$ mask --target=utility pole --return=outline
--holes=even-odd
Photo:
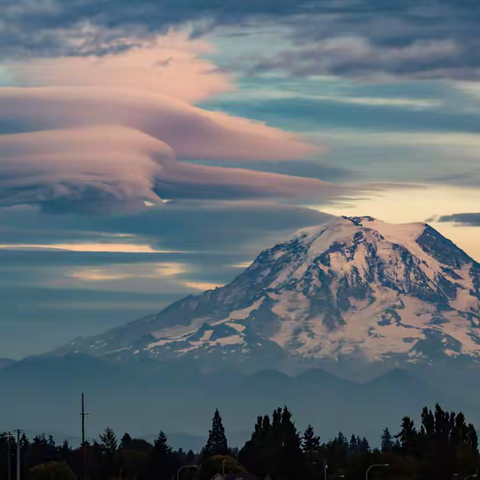
[[[16,468],[17,474],[17,480],[20,480],[21,473],[20,469],[21,470],[20,466],[21,466],[20,458],[21,454],[20,441],[20,434],[21,430],[19,429],[16,430],[17,436],[17,453],[16,464],[17,470]]]
[[[83,480],[87,480],[87,448],[85,436],[85,419],[90,415],[87,413],[85,413],[85,406],[84,393],[82,393],[81,398],[81,412],[80,416],[82,420],[82,437],[83,459]]]
[[[8,480],[11,480],[11,439],[12,435],[11,432],[8,432]]]

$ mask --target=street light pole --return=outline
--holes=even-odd
[[[185,465],[181,467],[180,468],[178,471],[176,476],[177,480],[179,480],[180,476],[180,472],[184,469],[191,468],[198,468],[198,465]]]
[[[389,467],[389,464],[374,464],[370,466],[369,466],[366,472],[366,480],[370,479],[369,478],[369,473],[371,469],[376,468],[385,467]]]

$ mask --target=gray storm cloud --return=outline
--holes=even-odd
[[[158,35],[188,26],[196,37],[221,27],[225,29],[238,25],[253,32],[261,26],[286,28],[291,32],[287,39],[292,45],[277,56],[264,44],[258,50],[258,70],[278,70],[295,75],[333,74],[343,76],[395,77],[478,80],[480,60],[478,34],[480,11],[479,3],[471,0],[406,0],[395,2],[380,0],[279,0],[275,1],[255,0],[205,0],[201,1],[183,0],[138,0],[134,2],[121,0],[105,0],[101,2],[90,0],[51,0],[44,2],[25,0],[0,0],[2,19],[0,23],[0,58],[7,59],[70,56],[84,57],[90,55],[101,57],[134,49]],[[239,69],[250,69],[248,62]]]

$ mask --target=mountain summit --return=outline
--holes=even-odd
[[[262,252],[249,267],[230,284],[174,303],[158,314],[146,317],[96,337],[76,339],[56,353],[83,352],[119,363],[145,357],[164,362],[193,362],[202,369],[218,369],[221,365],[252,372],[266,367],[294,372],[315,366],[348,376],[400,366],[428,364],[447,359],[464,359],[470,362],[480,362],[480,265],[438,232],[425,223],[390,224],[368,217],[340,217],[330,223],[300,230],[288,240]]]

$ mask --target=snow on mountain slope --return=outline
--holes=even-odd
[[[262,252],[250,266],[230,284],[198,296],[190,296],[173,304],[161,312],[112,330],[98,337],[76,339],[58,352],[78,351],[120,362],[144,355],[162,361],[195,360],[200,367],[215,368],[222,364],[249,370],[271,367],[284,369],[311,366],[358,368],[362,365],[396,365],[434,362],[437,358],[460,357],[476,362],[480,361],[480,265],[431,227],[422,223],[393,225],[368,217],[341,217],[328,224],[301,230],[287,241]]]

